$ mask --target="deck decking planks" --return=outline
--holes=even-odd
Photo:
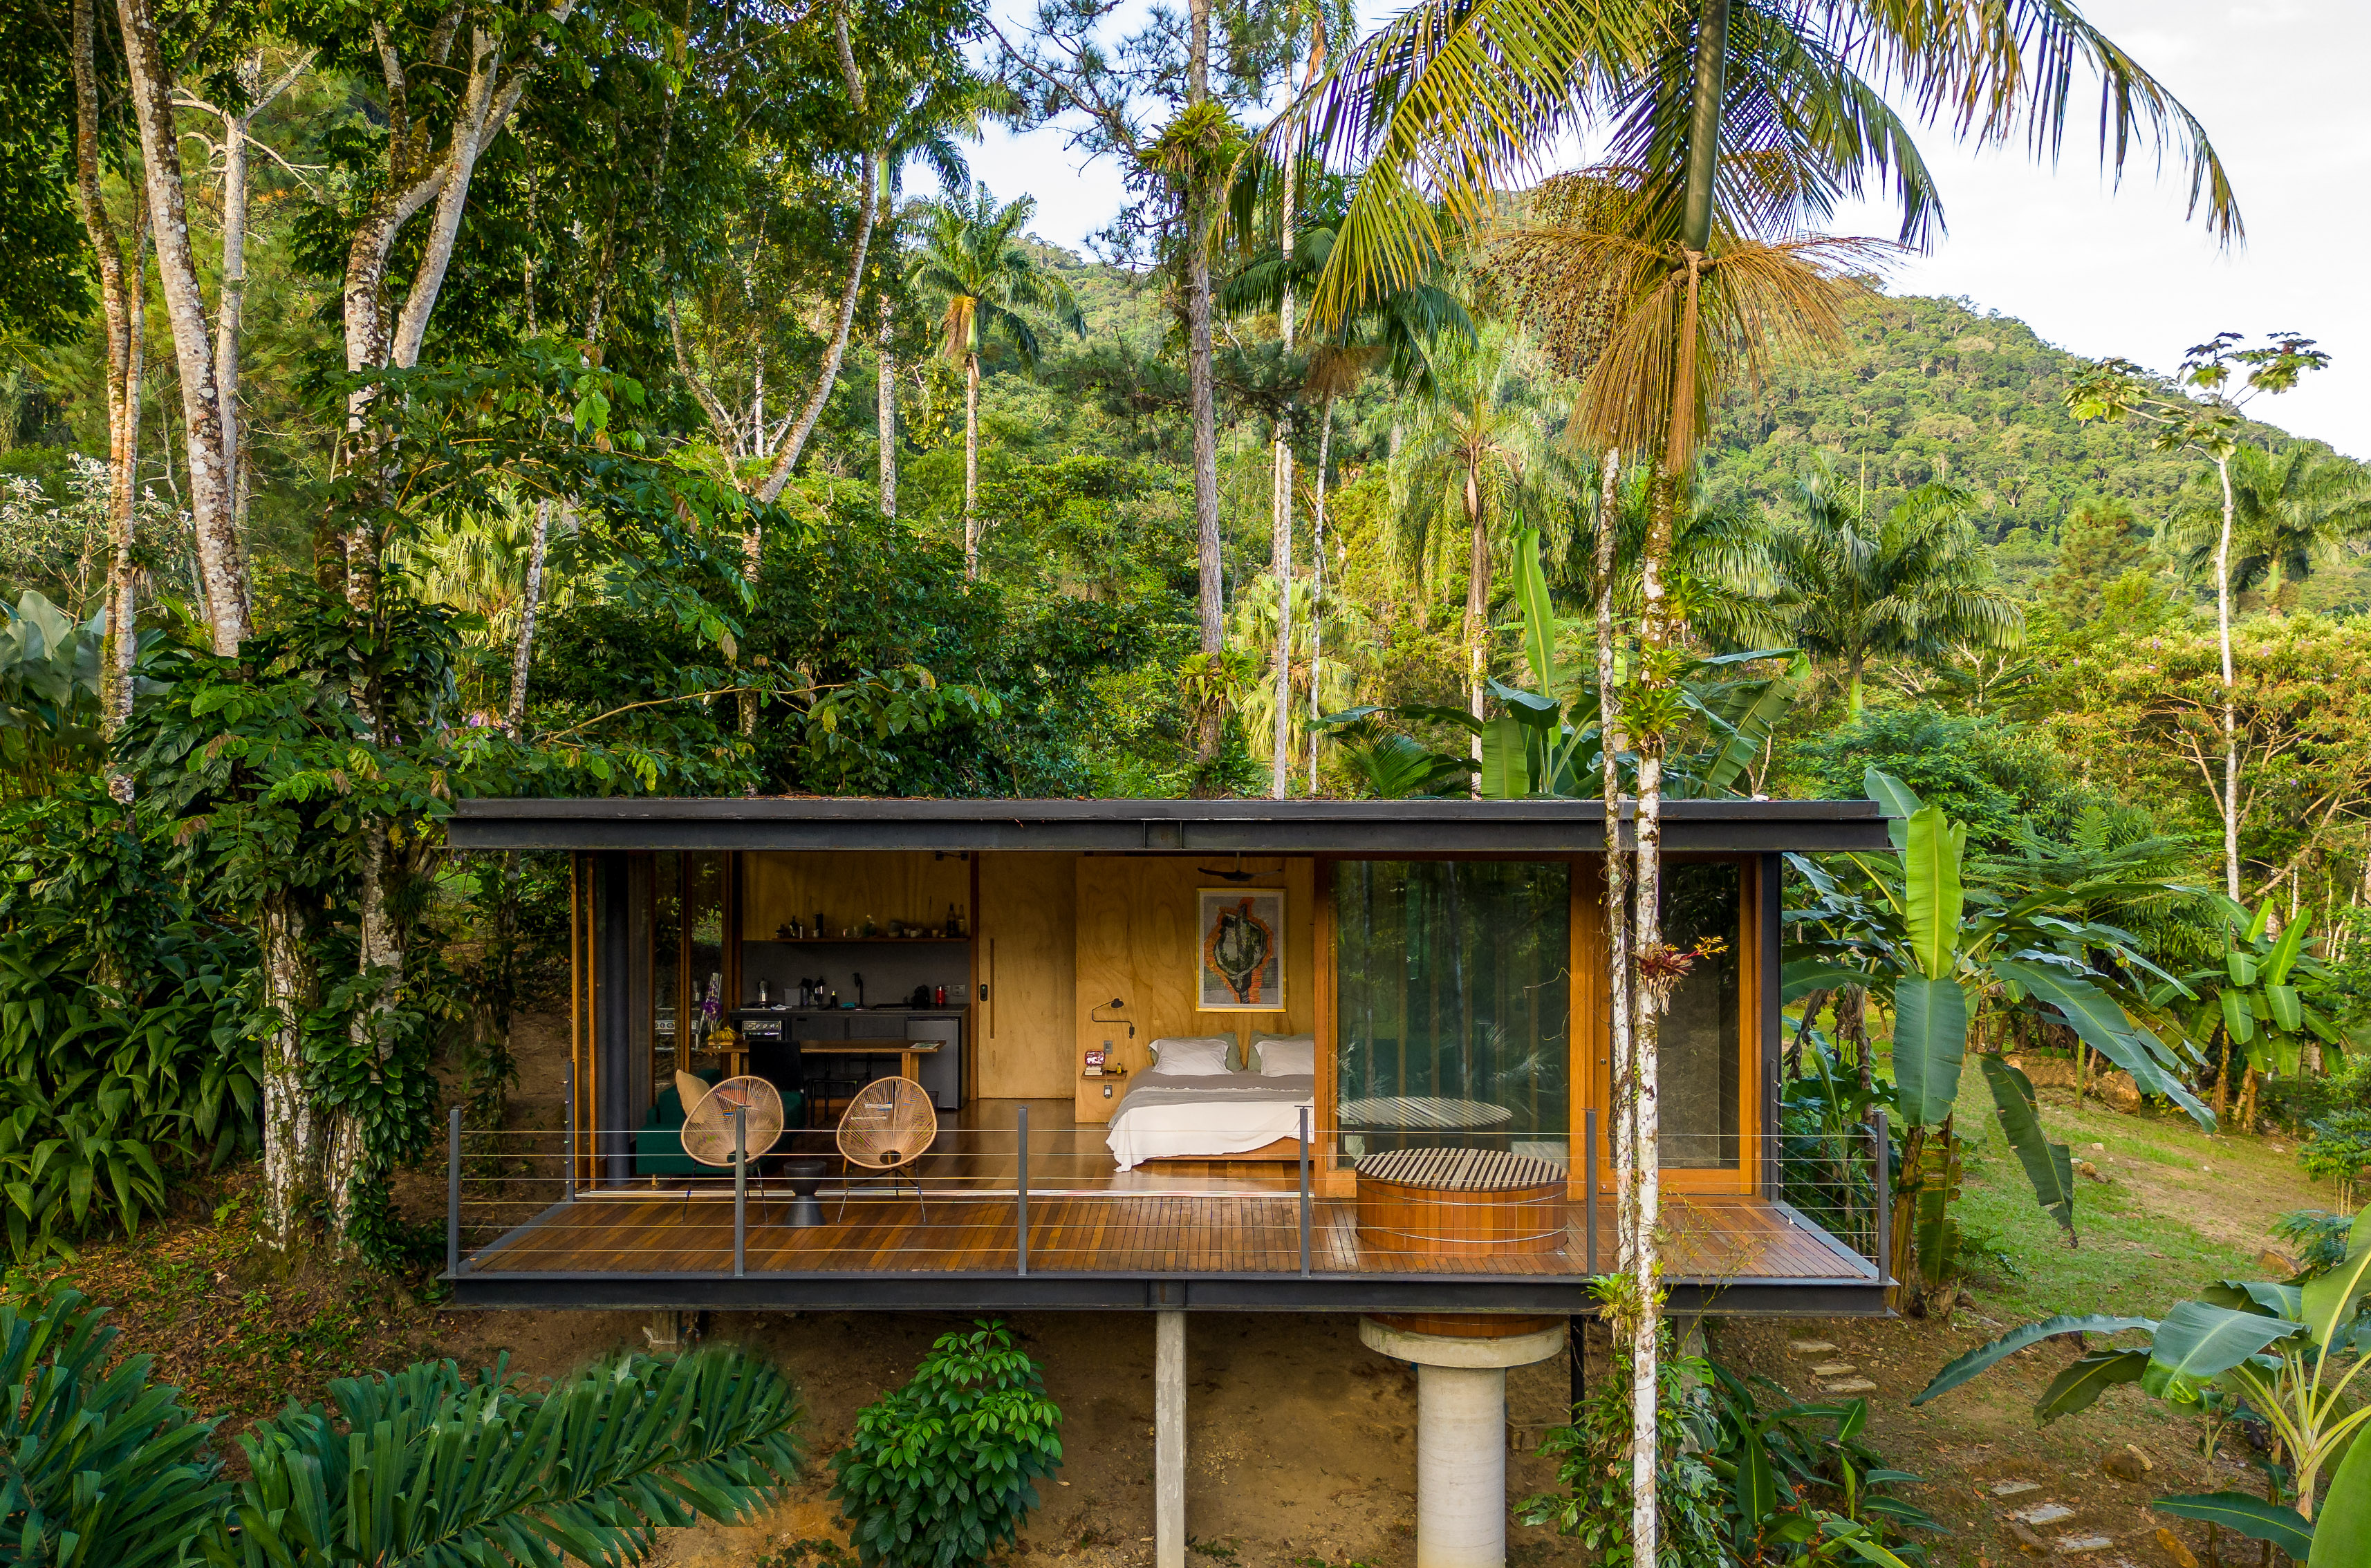
[[[1293,1194],[1117,1193],[1053,1195],[1032,1193],[1030,1204],[1030,1272],[1149,1274],[1297,1273],[1300,1265],[1299,1205]],[[789,1201],[779,1193],[749,1199],[744,1256],[748,1273],[1013,1273],[1017,1267],[1015,1205],[1010,1196],[933,1197],[924,1210],[910,1197],[865,1196],[848,1203],[845,1221],[801,1229],[785,1225]],[[590,1196],[559,1205],[497,1239],[490,1226],[468,1258],[472,1273],[723,1274],[733,1267],[733,1209],[729,1196]],[[1716,1284],[1729,1280],[1833,1281],[1866,1277],[1870,1267],[1780,1205],[1750,1196],[1667,1195],[1664,1201],[1664,1277],[1675,1283]],[[1576,1275],[1588,1272],[1583,1216],[1573,1205],[1560,1253],[1448,1256],[1384,1252],[1359,1241],[1352,1201],[1318,1200],[1312,1215],[1311,1267],[1320,1274]],[[1600,1200],[1598,1268],[1612,1269],[1613,1228],[1610,1201]],[[832,1222],[840,1205],[827,1195],[824,1215]]]

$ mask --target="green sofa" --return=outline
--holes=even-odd
[[[706,1173],[708,1170],[684,1153],[680,1132],[688,1113],[677,1089],[670,1081],[656,1097],[644,1125],[634,1136],[634,1165],[636,1176],[692,1176]],[[714,1069],[695,1074],[711,1086],[721,1080],[722,1071]]]

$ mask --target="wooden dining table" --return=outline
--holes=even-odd
[[[900,1064],[898,1076],[919,1083],[919,1059],[940,1052],[943,1042],[896,1037],[887,1038],[796,1042],[796,1049],[804,1055],[853,1056],[862,1057],[897,1055]]]

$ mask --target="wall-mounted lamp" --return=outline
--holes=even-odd
[[[1133,1040],[1136,1031],[1133,1022],[1123,1018],[1105,1019],[1101,1016],[1105,1010],[1118,1012],[1124,1011],[1128,1005],[1123,998],[1115,997],[1108,1003],[1092,1007],[1090,1013],[1091,1021],[1122,1021],[1128,1023],[1129,1039]]]

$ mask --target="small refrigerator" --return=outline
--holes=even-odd
[[[960,1017],[917,1017],[907,1020],[906,1036],[908,1040],[939,1042],[940,1050],[919,1059],[918,1074],[935,1108],[942,1113],[954,1113],[962,1110],[962,1029]]]

